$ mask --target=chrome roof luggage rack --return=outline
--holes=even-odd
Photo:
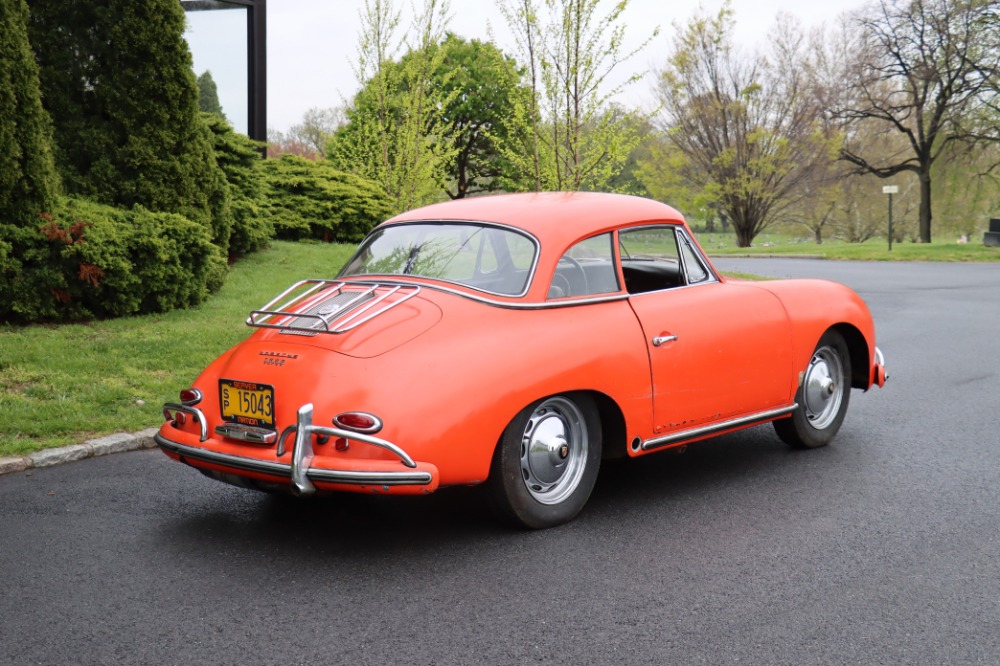
[[[414,285],[398,285],[359,281],[338,281],[311,279],[294,284],[260,309],[252,311],[246,322],[249,326],[280,329],[284,333],[313,336],[319,333],[340,334],[351,330],[401,304],[419,293],[421,287]]]

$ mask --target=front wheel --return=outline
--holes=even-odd
[[[521,411],[506,428],[494,454],[488,488],[493,505],[502,518],[521,526],[534,529],[545,528],[568,522],[581,511],[594,486],[600,464],[602,439],[599,419],[593,400],[586,395],[568,394],[550,397],[539,401]]]
[[[816,448],[828,444],[838,431],[846,415],[850,392],[850,360],[848,348],[841,335],[833,330],[829,330],[821,337],[805,371],[796,395],[797,408],[790,418],[774,421],[774,428],[781,439],[787,444],[796,448]]]

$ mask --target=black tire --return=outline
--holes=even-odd
[[[848,349],[841,335],[837,331],[830,329],[821,337],[804,372],[803,379],[796,393],[797,408],[790,418],[774,421],[773,425],[778,435],[785,443],[794,448],[817,448],[829,444],[840,428],[845,417],[850,397],[850,358]]]
[[[581,511],[593,489],[601,462],[602,434],[595,404],[590,397],[579,393],[554,396],[537,401],[520,412],[506,428],[495,451],[487,487],[493,507],[502,519],[519,526],[534,529],[547,528],[570,521]]]

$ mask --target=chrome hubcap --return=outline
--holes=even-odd
[[[527,489],[534,499],[544,504],[556,504],[565,500],[577,488],[585,470],[588,447],[588,435],[583,415],[574,402],[562,397],[555,397],[544,401],[534,411],[528,421],[521,441],[520,464],[523,480]]]
[[[829,426],[835,419],[839,411],[846,388],[844,370],[840,358],[835,349],[828,347],[822,347],[815,352],[806,371],[803,389],[804,407],[807,418],[814,428],[821,430]]]

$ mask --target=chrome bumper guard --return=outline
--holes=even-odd
[[[183,457],[223,465],[237,469],[259,472],[291,478],[294,492],[301,495],[311,495],[317,491],[312,481],[343,484],[392,486],[397,485],[426,485],[432,482],[431,472],[414,470],[418,466],[408,454],[395,444],[372,436],[341,429],[312,425],[313,404],[306,404],[298,410],[296,425],[285,428],[277,439],[278,443],[276,454],[280,458],[285,452],[285,439],[294,432],[291,464],[267,461],[211,451],[178,443],[157,434],[153,438],[162,449]],[[404,466],[413,470],[400,472],[336,470],[311,467],[314,456],[312,435],[324,435],[358,441],[390,451],[399,458]],[[169,402],[164,408],[164,415],[171,420],[168,410],[187,413],[198,412],[202,433],[201,441],[205,441],[207,428],[204,418],[198,410]]]
[[[889,374],[885,366],[885,361],[884,356],[881,350],[876,346],[875,351],[875,363],[883,369],[885,382],[889,380]]]
[[[199,441],[206,441],[208,437],[207,430],[207,422],[203,413],[199,410],[193,407],[176,403],[165,403],[162,409],[163,416],[168,421],[176,423],[177,418],[175,413],[182,413],[193,417],[199,425],[200,431],[200,437]]]

